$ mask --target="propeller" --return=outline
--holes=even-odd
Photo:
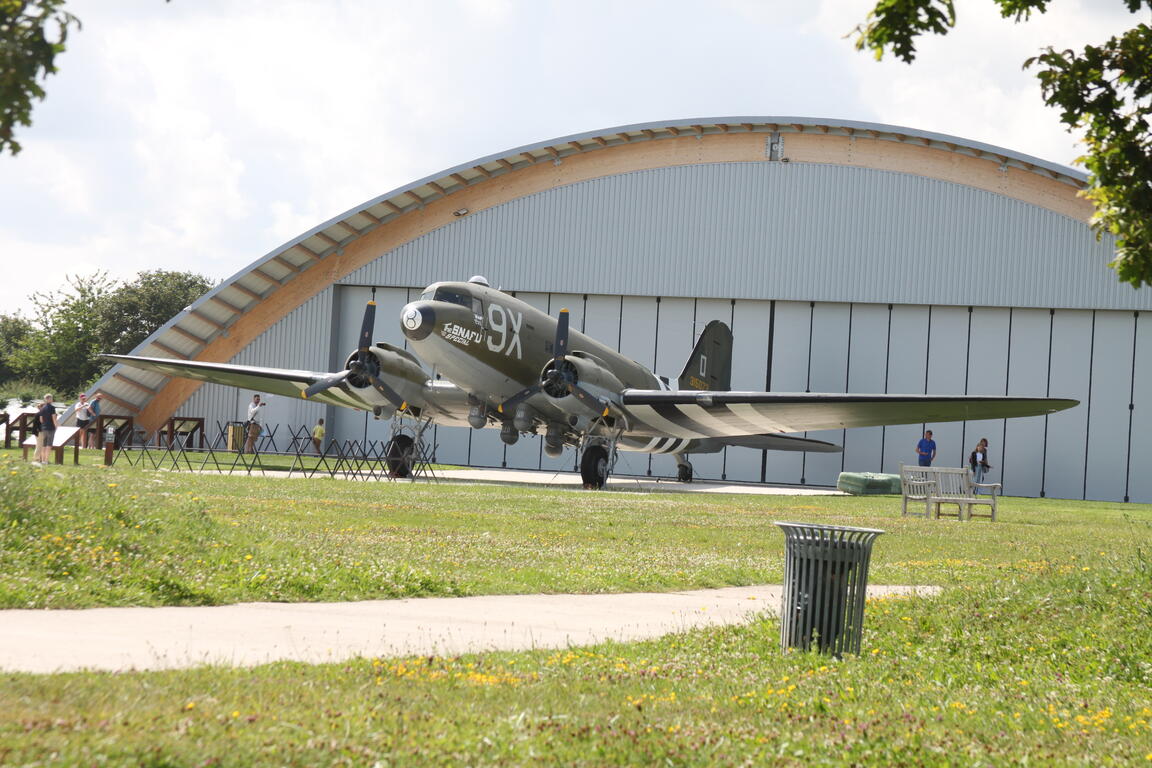
[[[325,377],[313,383],[301,393],[303,398],[308,399],[342,383],[347,380],[352,386],[362,387],[370,385],[398,409],[403,410],[406,406],[404,399],[379,376],[380,370],[379,361],[371,351],[376,305],[373,299],[367,304],[359,337],[359,345],[346,370]]]
[[[589,392],[580,387],[578,383],[579,379],[576,367],[567,357],[569,346],[569,313],[566,308],[560,310],[553,350],[554,356],[545,366],[539,383],[522,389],[497,407],[500,412],[508,411],[542,390],[551,397],[559,399],[569,394],[574,395],[582,403],[599,413],[607,413],[607,406]]]

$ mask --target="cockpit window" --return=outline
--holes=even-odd
[[[472,297],[459,291],[444,288],[440,288],[435,291],[434,300],[437,301],[446,302],[460,305],[470,309],[473,307]]]
[[[433,300],[435,291],[426,291],[421,294],[420,301],[429,301]]]

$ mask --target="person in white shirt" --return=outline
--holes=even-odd
[[[262,402],[259,394],[254,394],[252,402],[249,404],[247,414],[247,438],[245,448],[245,452],[250,453],[254,451],[256,441],[262,431],[262,414],[261,410],[267,403]]]
[[[81,449],[85,449],[89,447],[89,432],[93,420],[95,416],[92,406],[85,393],[80,393],[75,409],[74,414],[76,420],[76,424],[79,429],[78,440],[78,444]]]

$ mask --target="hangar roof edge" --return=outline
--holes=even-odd
[[[653,139],[672,138],[684,135],[712,135],[737,131],[770,133],[778,130],[782,132],[814,132],[832,135],[851,136],[859,132],[871,137],[896,141],[917,140],[921,145],[989,157],[1077,186],[1087,184],[1087,174],[1072,168],[1004,148],[949,135],[878,123],[788,116],[772,117],[733,116],[729,117],[694,118],[624,125],[559,137],[518,147],[473,160],[427,176],[378,196],[333,217],[269,253],[265,259],[294,247],[311,237],[374,206],[391,204],[403,210],[442,196],[438,193],[426,198],[417,193],[422,187],[431,187],[434,193],[439,189],[446,195],[471,182],[457,178],[462,174],[487,165],[507,163],[504,172],[531,165],[542,159],[553,159],[585,150],[571,146],[585,141],[605,147]],[[500,172],[478,173],[486,179]]]

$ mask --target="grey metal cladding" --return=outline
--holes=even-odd
[[[518,290],[565,290],[584,293],[991,306],[1152,309],[1152,292],[1138,292],[1119,282],[1105,265],[1113,253],[1109,237],[1099,241],[1085,223],[1019,200],[972,187],[911,174],[836,165],[760,162],[690,165],[631,172],[558,187],[472,214],[406,244],[341,280],[344,284],[419,284],[483,272],[493,281]]]

